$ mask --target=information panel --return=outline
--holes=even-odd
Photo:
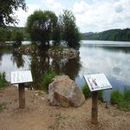
[[[32,82],[33,80],[32,81],[32,76],[31,71],[27,70],[29,71],[17,71],[11,72],[11,84],[16,84],[21,83]]]
[[[84,77],[89,87],[90,91],[95,91],[108,89],[112,89],[112,87],[105,75],[106,74],[100,73],[102,74],[94,74],[88,75],[84,75]]]

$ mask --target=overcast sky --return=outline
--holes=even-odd
[[[27,11],[27,12],[20,10],[16,12],[16,15],[19,20],[19,22],[18,26],[25,26],[26,22],[28,16],[34,12],[36,10],[40,10],[38,9],[45,10],[49,10],[54,11],[57,15],[57,16],[62,13],[64,9],[66,9],[71,10],[76,18],[76,22],[78,27],[79,27],[80,32],[98,32],[110,29],[121,28],[121,29],[126,28],[130,28],[130,0],[25,0],[28,8]]]

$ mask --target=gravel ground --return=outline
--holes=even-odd
[[[86,100],[84,104],[80,107],[76,108],[69,107],[69,108],[58,107],[50,106],[47,99],[47,94],[41,91],[27,90],[26,91],[26,108],[24,109],[19,109],[18,106],[18,91],[16,87],[10,86],[3,90],[0,90],[0,104],[3,104],[3,110],[0,110],[0,130],[129,130],[130,128],[130,112],[126,112],[118,110],[115,106],[111,106],[107,109],[105,108],[105,104],[104,104],[99,101],[98,104],[98,118],[99,122],[98,125],[95,125],[91,124],[91,99]]]

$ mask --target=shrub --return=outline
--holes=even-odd
[[[123,101],[123,94],[122,94],[118,91],[113,91],[111,95],[111,103],[114,104],[118,104],[118,103]]]
[[[52,71],[50,71],[44,75],[43,78],[41,85],[43,85],[45,90],[49,90],[48,89],[49,84],[53,81],[52,80],[56,75],[56,73]]]
[[[5,78],[5,73],[0,73],[0,89],[5,87],[7,84],[7,82]]]
[[[82,88],[82,91],[85,97],[85,99],[86,99],[91,96],[91,93],[89,89],[88,85],[85,84]]]

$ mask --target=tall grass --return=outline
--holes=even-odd
[[[125,94],[123,94],[118,91],[113,91],[111,95],[111,102],[112,104],[116,104],[119,109],[122,110],[126,111],[130,111],[130,90],[127,90],[123,93]]]
[[[47,91],[48,89],[49,84],[53,81],[52,80],[56,75],[57,74],[53,71],[49,71],[48,73],[44,74],[42,79],[41,84],[43,88],[43,89]]]

